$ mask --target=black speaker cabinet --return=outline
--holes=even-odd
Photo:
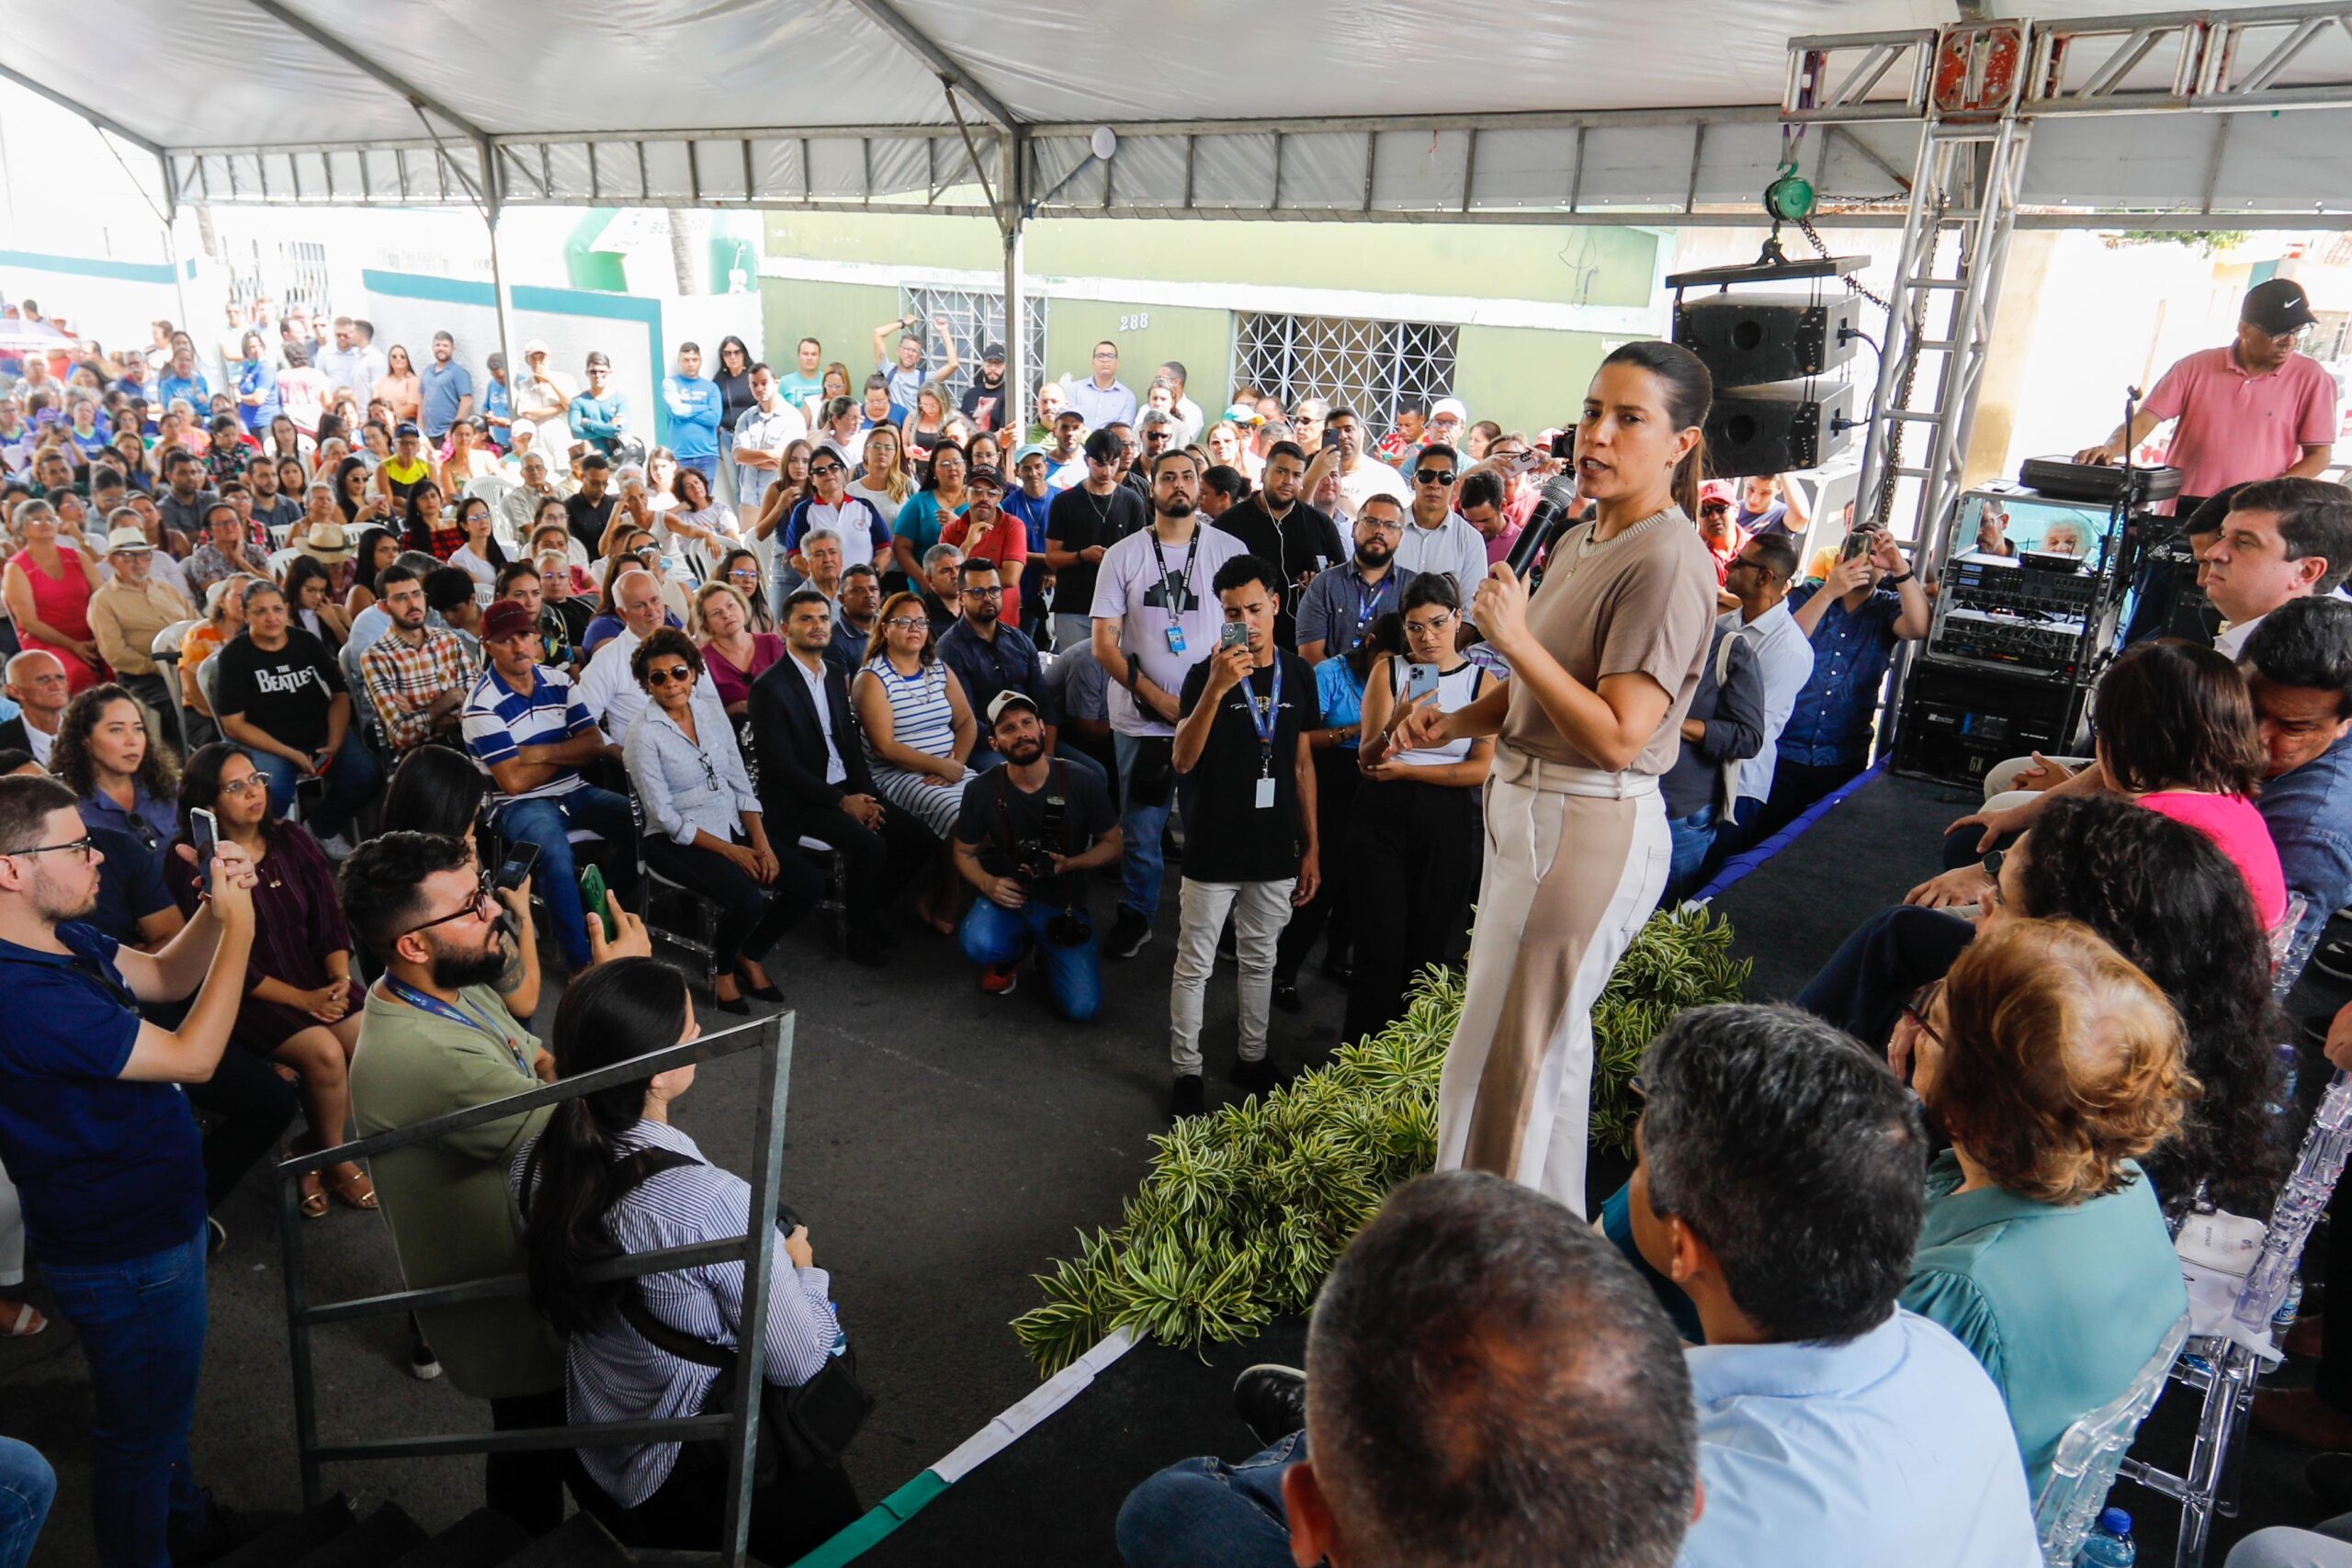
[[[1696,355],[1708,368],[1719,389],[1819,376],[1853,357],[1857,339],[1843,334],[1860,326],[1860,299],[1847,293],[1816,299],[1809,295],[1731,291],[1676,302],[1673,340]]]
[[[1816,467],[1844,448],[1852,433],[1841,423],[1849,417],[1854,389],[1845,384],[1791,381],[1764,385],[1718,386],[1704,428],[1713,472],[1728,476],[1771,474]]]
[[[1950,668],[1915,660],[1900,710],[1894,755],[1895,772],[1960,784],[1981,784],[1985,773],[2000,761],[2038,750],[2052,756],[2082,754],[2086,690],[2082,684],[2007,677],[1979,670]]]

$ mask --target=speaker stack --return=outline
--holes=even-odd
[[[1713,472],[1728,477],[1816,468],[1846,448],[1851,438],[1854,389],[1840,373],[1856,352],[1861,301],[1850,294],[1777,292],[1730,288],[1695,299],[1675,298],[1672,340],[1698,355],[1714,378],[1714,400],[1704,428]],[[1700,281],[1705,275],[1686,275],[1668,282]]]

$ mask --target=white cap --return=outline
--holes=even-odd
[[[1458,422],[1467,423],[1467,412],[1465,404],[1457,398],[1446,397],[1436,400],[1430,408],[1429,418],[1432,421],[1451,414]]]

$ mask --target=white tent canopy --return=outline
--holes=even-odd
[[[1436,14],[1399,0],[1231,0],[1189,7],[1121,0],[745,0],[719,6],[617,0],[553,8],[519,0],[412,0],[366,12],[334,0],[98,0],[94,8],[37,7],[11,19],[0,72],[153,155],[177,203],[707,205],[978,213],[1053,194],[1051,215],[1521,221],[1756,222],[1756,196],[1782,159],[1791,39],[1827,31],[1926,29],[1956,19],[1953,6],[1921,0],[1658,0],[1634,8],[1559,0],[1469,0]],[[2280,38],[2308,33],[2260,88],[2301,111],[2279,115],[2111,111],[2260,107],[2164,96],[2177,41],[2152,12],[2112,47],[2113,87],[2142,89],[2042,120],[2023,196],[2024,221],[2202,226],[2267,218],[2312,227],[2352,217],[2346,158],[2352,104],[2352,6],[2219,6],[2169,16],[2261,25],[2236,51],[2249,68]],[[1896,70],[1842,124],[1812,126],[1793,152],[1828,197],[1871,198],[1895,222],[1920,132]],[[1089,163],[1086,141],[1099,122],[1119,132],[1114,155]]]

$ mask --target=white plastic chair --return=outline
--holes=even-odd
[[[181,644],[187,631],[198,623],[194,618],[174,623],[160,630],[151,643],[150,654],[163,678],[171,705],[175,726],[183,751],[194,750],[188,745],[187,722],[178,675]]]
[[[2036,1521],[2045,1568],[2074,1568],[2083,1542],[2104,1505],[2120,1465],[2137,1432],[2166,1384],[2192,1324],[2186,1313],[2166,1335],[2158,1348],[2123,1393],[2105,1405],[2084,1415],[2060,1436],[2049,1475],[2037,1500]]]
[[[2295,1270],[2314,1222],[2326,1208],[2352,1149],[2352,1077],[2336,1071],[2306,1134],[2296,1166],[2273,1209],[2259,1258],[2247,1273],[2232,1314],[2239,1337],[2190,1336],[2171,1370],[2171,1380],[2200,1392],[2203,1399],[2187,1474],[2175,1474],[2132,1458],[2121,1461],[2117,1472],[2183,1506],[2175,1561],[2176,1568],[2201,1568],[2214,1513],[2234,1514],[2236,1477],[2229,1460],[2244,1438],[2262,1361],[2242,1338],[2266,1335]]]

